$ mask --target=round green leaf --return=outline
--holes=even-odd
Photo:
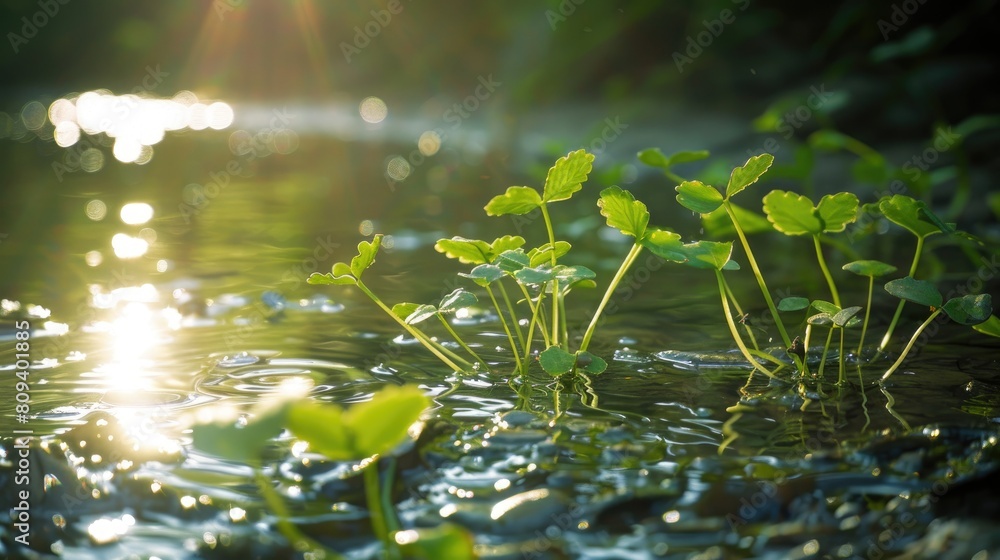
[[[504,194],[496,196],[490,200],[484,208],[487,214],[491,216],[499,216],[509,214],[515,214],[519,215],[528,213],[537,208],[542,204],[542,199],[536,190],[530,187],[522,186],[513,186],[508,188]]]
[[[548,171],[543,189],[542,202],[553,202],[568,199],[574,193],[582,188],[582,183],[586,181],[591,170],[595,156],[582,149],[580,149],[558,159]]]
[[[550,346],[539,355],[539,362],[543,369],[552,376],[558,376],[569,372],[573,369],[576,362],[576,356],[567,352],[558,346]]]
[[[552,271],[555,278],[559,280],[561,284],[572,284],[587,279],[592,279],[596,277],[596,273],[590,269],[586,267],[578,265],[571,266],[557,265]]]
[[[576,367],[588,373],[595,374],[603,373],[606,369],[608,364],[605,360],[598,356],[586,351],[579,351],[576,355]]]
[[[804,309],[810,305],[810,301],[806,298],[802,297],[785,297],[780,300],[777,305],[777,309],[780,311],[796,311]]]
[[[899,298],[919,304],[935,308],[942,307],[942,296],[935,286],[931,283],[927,281],[917,280],[908,276],[899,279],[893,280],[885,284],[885,290],[892,295]]]
[[[743,166],[735,168],[732,172],[726,190],[726,199],[730,198],[758,180],[768,169],[772,165],[774,158],[772,154],[765,153],[760,155],[749,158]]]
[[[858,260],[844,265],[842,269],[861,276],[876,277],[884,276],[893,273],[898,269],[895,266],[875,260]]]
[[[413,385],[396,386],[389,385],[377,392],[370,401],[354,405],[343,414],[343,423],[352,440],[355,459],[384,454],[407,439],[409,429],[431,403],[421,389]]]
[[[879,209],[886,218],[910,231],[915,235],[921,238],[944,231],[950,231],[949,226],[941,223],[936,217],[931,218],[932,214],[928,210],[925,203],[916,200],[911,197],[897,194],[879,201]]]
[[[451,313],[463,308],[469,307],[478,303],[478,298],[472,293],[462,288],[457,288],[443,298],[439,303],[438,310],[441,313]]]
[[[788,235],[817,234],[823,232],[823,222],[817,215],[814,207],[810,199],[792,192],[777,190],[772,190],[763,199],[763,209],[769,221],[773,224],[775,229]]]
[[[832,316],[840,312],[841,308],[833,304],[833,303],[822,300],[814,300],[810,305],[818,311],[828,314]]]
[[[834,233],[843,231],[848,223],[852,223],[856,220],[859,204],[858,197],[852,193],[842,192],[837,194],[822,196],[815,210],[823,224],[823,231],[827,233]]]
[[[953,298],[944,304],[943,309],[946,314],[955,322],[966,325],[975,325],[986,322],[991,316],[992,310],[990,294],[981,294],[975,295],[970,294],[957,298]]]
[[[640,201],[636,200],[631,193],[616,186],[612,186],[602,190],[597,204],[601,214],[606,217],[608,226],[619,229],[624,234],[640,239],[644,236],[649,219],[649,213],[645,205]]]
[[[258,408],[249,422],[245,426],[237,425],[235,414],[227,415],[214,421],[195,425],[192,429],[192,445],[196,448],[210,454],[226,459],[243,463],[258,464],[263,450],[270,440],[280,434],[288,411],[288,401],[278,398]]]
[[[286,426],[293,435],[302,440],[307,442],[313,450],[333,460],[348,460],[364,458],[355,453],[351,439],[351,435],[345,427],[342,419],[343,411],[339,406],[311,401],[297,401],[289,409],[286,421]]]
[[[694,212],[701,214],[707,214],[712,212],[722,206],[723,200],[722,194],[714,187],[703,183],[699,181],[686,181],[675,187],[677,193],[676,200],[684,207]]]
[[[709,268],[719,270],[723,270],[730,261],[733,243],[727,242],[698,241],[692,243],[684,244],[681,250],[687,259],[684,264],[697,268]]]

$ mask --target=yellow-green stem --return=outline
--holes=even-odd
[[[821,247],[819,235],[813,235],[814,245],[818,262],[822,272],[828,284],[834,304],[839,308],[841,307],[840,297],[834,281],[825,261]]]
[[[818,372],[819,377],[822,379],[826,363],[828,351],[832,338],[834,327],[831,326],[828,330],[828,335],[826,339],[821,357]]]
[[[910,339],[900,355],[888,370],[884,374],[879,382],[884,382],[898,369],[905,359],[907,355],[911,350],[917,339],[926,328],[944,309],[938,308],[919,326]]]
[[[731,301],[737,313],[741,317],[745,317],[744,313],[728,283],[726,284],[727,295]],[[743,321],[743,325],[746,332],[751,341],[753,348],[758,351],[760,350],[756,338],[750,325]]]
[[[511,301],[501,280],[496,284],[498,284],[502,298],[505,302],[508,311],[514,326],[514,331],[517,337],[519,345],[523,348],[525,345],[525,341],[522,330],[518,322],[517,316]]]
[[[641,244],[635,243],[629,251],[609,285],[585,332],[580,347],[581,351],[586,351],[602,314],[604,310],[615,290],[629,268],[637,258],[642,249]]]
[[[515,360],[518,371],[522,371],[522,363],[519,354],[519,352],[509,327],[500,310],[498,303],[492,290],[488,284],[485,288],[498,314],[502,326],[505,332],[511,346],[511,350]]]
[[[882,352],[888,344],[895,328],[901,316],[902,311],[905,304],[906,300],[901,299],[898,305],[892,320],[878,348],[879,352]],[[909,273],[909,277],[914,277],[920,258],[924,241],[924,237],[918,236],[917,244]]]
[[[394,543],[390,540],[380,496],[380,489],[377,463],[373,461],[364,468],[363,476],[367,503],[371,525],[375,536],[383,543],[384,557],[388,559],[396,557]]]
[[[751,365],[762,372],[769,377],[774,378],[774,374],[762,365],[756,360],[745,345],[740,336],[731,312],[726,294],[726,284],[721,271],[715,270],[721,300],[725,316],[734,340],[746,359],[750,362]]]
[[[552,279],[553,288],[552,293],[552,327],[551,331],[552,345],[560,346],[559,333],[559,309],[558,300],[560,296],[559,291],[559,283],[557,279]],[[540,207],[546,227],[550,244],[550,261],[553,268],[556,266],[557,262],[555,251],[555,243],[554,232],[551,220],[548,213],[546,204],[542,203]]]
[[[527,345],[526,352],[530,352],[530,346],[533,339],[533,329],[537,323],[543,338],[543,343],[545,347],[550,346],[549,337],[544,322],[539,320],[539,312],[542,304],[540,295],[538,303],[533,303],[533,300],[525,286],[519,282],[517,284],[529,306],[532,316],[529,324],[529,328],[527,336]]]
[[[843,385],[845,382],[845,329],[840,327],[839,365],[838,385]]]
[[[305,535],[289,520],[289,513],[281,497],[273,488],[270,481],[259,468],[254,468],[254,479],[268,508],[278,517],[277,526],[279,530],[289,541],[293,549],[302,552],[313,550],[321,551],[332,560],[343,560],[343,556]]]
[[[870,317],[872,297],[873,293],[874,277],[869,275],[869,282],[867,300],[865,311],[865,315],[860,339],[857,352],[857,358],[860,364],[864,342]]]
[[[485,367],[487,366],[486,362],[475,352],[470,348],[451,326],[449,322],[443,315],[439,313],[437,315],[443,325],[455,341],[478,362]]]

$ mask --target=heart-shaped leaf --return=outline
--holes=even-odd
[[[842,328],[846,327],[848,323],[864,308],[859,306],[852,306],[841,310],[832,317],[833,322],[838,326]]]
[[[460,309],[472,306],[478,303],[478,298],[472,293],[462,288],[457,288],[443,298],[438,305],[438,312],[445,314],[454,312]]]
[[[373,238],[371,242],[363,241],[358,244],[358,255],[351,259],[350,272],[356,279],[360,280],[364,271],[374,263],[375,257],[379,250],[382,238],[382,234],[376,234]],[[336,270],[333,276],[337,276]]]
[[[701,214],[708,214],[716,210],[722,206],[724,200],[722,195],[714,186],[706,185],[699,181],[686,181],[675,187],[677,193],[676,200],[684,207],[694,212]]]
[[[774,157],[770,154],[765,153],[760,155],[749,158],[744,165],[733,170],[726,189],[726,199],[730,198],[758,180],[768,169],[774,161]]]
[[[811,200],[807,197],[792,192],[777,190],[772,190],[763,199],[763,209],[769,221],[773,224],[775,229],[789,235],[799,235],[806,234],[817,235],[823,231],[823,222],[817,214]]]
[[[517,249],[504,251],[494,259],[493,264],[499,267],[505,272],[512,273],[522,268],[530,266],[530,259],[523,249]]]
[[[930,212],[925,203],[916,200],[909,196],[897,194],[879,201],[879,209],[886,218],[910,231],[918,237],[923,238],[943,231],[949,233],[955,229],[942,222]]]
[[[544,244],[537,248],[532,249],[528,251],[529,263],[530,267],[536,267],[545,263],[551,263],[553,252],[556,260],[557,260],[566,254],[571,248],[570,243],[563,241],[556,241],[554,246],[549,243]]]
[[[637,156],[641,163],[666,170],[674,165],[697,161],[708,158],[710,154],[707,150],[677,152],[669,156],[664,155],[659,148],[649,148],[639,152]]]
[[[579,351],[576,355],[576,360],[575,367],[588,373],[595,374],[603,373],[607,368],[607,363],[605,360],[598,356],[586,351]]]
[[[525,214],[539,207],[542,203],[542,199],[536,190],[530,187],[522,186],[510,186],[503,195],[498,195],[491,199],[484,208],[487,214],[491,216],[498,216],[510,214],[514,214],[518,215]]]
[[[977,325],[985,322],[990,319],[992,311],[991,298],[990,294],[980,294],[976,295],[968,294],[961,297],[953,298],[944,304],[943,309],[946,314],[955,322],[966,325]]]
[[[558,346],[551,346],[539,354],[539,363],[546,372],[555,377],[569,372],[574,368],[576,361],[576,356],[566,351]]]
[[[809,307],[810,302],[807,298],[801,297],[785,297],[778,302],[777,307],[778,311],[788,312],[801,310]]]
[[[640,201],[636,200],[631,193],[616,186],[612,186],[602,190],[597,204],[601,214],[606,217],[608,226],[619,229],[623,234],[631,236],[640,240],[645,234],[649,219],[649,213],[645,205]]]
[[[816,208],[816,212],[823,223],[823,233],[834,233],[843,231],[848,223],[856,221],[859,204],[857,196],[852,193],[842,192],[823,196]]]
[[[640,242],[642,246],[648,249],[656,255],[667,260],[678,263],[683,263],[687,261],[687,256],[684,250],[680,235],[674,232],[657,228],[653,228],[647,232],[645,236]]]
[[[343,414],[344,425],[352,436],[354,450],[358,459],[383,454],[392,449],[407,439],[409,429],[419,418],[430,402],[421,389],[413,385],[388,385],[377,392],[370,401],[354,405]]]
[[[842,269],[861,276],[875,277],[879,277],[891,274],[897,270],[895,266],[875,260],[858,260],[844,265]]]
[[[885,284],[885,290],[892,295],[899,298],[919,304],[935,308],[941,307],[942,303],[942,295],[932,283],[907,276],[899,279],[893,280]]]
[[[595,156],[582,149],[570,153],[556,161],[554,166],[550,168],[547,174],[543,190],[542,200],[546,203],[568,199],[574,193],[582,188],[582,183],[586,181],[591,170]]]
[[[480,240],[468,239],[456,236],[450,239],[441,239],[436,242],[434,246],[435,250],[444,254],[449,258],[458,259],[460,263],[469,264],[482,264],[489,263],[492,252],[491,246],[484,241]]]

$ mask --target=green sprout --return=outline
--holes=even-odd
[[[883,276],[894,273],[897,269],[896,267],[876,260],[859,260],[843,265],[843,270],[862,276],[865,276],[869,278],[867,301],[865,308],[865,313],[861,335],[856,354],[860,360],[869,322],[872,302],[874,278]]]

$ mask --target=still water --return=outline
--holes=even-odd
[[[712,278],[650,258],[639,263],[591,348],[611,363],[601,376],[557,383],[535,366],[529,380],[511,380],[512,359],[496,317],[478,308],[455,325],[491,364],[490,371],[460,375],[444,369],[354,289],[307,286],[303,278],[352,256],[356,242],[378,231],[387,234],[385,248],[365,281],[388,301],[432,302],[453,289],[458,266],[432,250],[435,239],[454,235],[489,238],[513,228],[538,244],[545,238],[540,225],[483,218],[481,205],[510,184],[534,184],[549,157],[515,170],[504,146],[478,150],[447,149],[418,163],[390,139],[355,142],[339,139],[211,132],[166,143],[144,166],[109,163],[98,173],[70,172],[56,181],[51,165],[62,153],[32,144],[18,145],[16,157],[32,162],[5,203],[4,272],[0,367],[5,373],[0,502],[14,508],[15,429],[31,430],[31,548],[72,558],[291,558],[250,478],[251,470],[191,449],[189,428],[199,415],[223,404],[244,411],[291,379],[308,386],[310,398],[343,404],[362,402],[386,384],[415,384],[435,400],[417,443],[399,451],[399,483],[393,499],[403,526],[434,526],[446,518],[475,532],[479,554],[492,558],[882,558],[906,553],[919,558],[985,558],[999,550],[995,504],[1000,385],[1000,358],[994,341],[945,325],[892,379],[884,392],[872,385],[891,361],[848,367],[848,385],[836,387],[836,367],[802,387],[753,376],[735,359]],[[356,558],[375,555],[359,478],[282,437],[269,448],[265,467],[306,533]],[[598,220],[592,204],[604,180],[635,181],[629,170],[604,166],[593,175],[576,207],[568,203],[558,235],[574,243],[578,263],[597,270],[601,290],[629,247]],[[13,393],[18,323],[30,323],[30,411],[19,425]],[[661,186],[638,182],[634,186],[659,220],[695,221],[677,210]],[[573,293],[570,321],[587,322],[600,294]],[[13,542],[19,530],[5,519],[0,530],[5,557],[31,557]],[[496,520],[489,515],[496,502],[528,491],[535,497]],[[794,270],[778,267],[774,276],[798,296],[823,288],[799,283]],[[863,300],[866,284],[843,277],[844,297]],[[746,278],[735,284],[743,299],[754,302],[755,286]],[[779,240],[766,253],[781,255],[795,241]],[[875,311],[891,315],[892,302],[883,299]]]

